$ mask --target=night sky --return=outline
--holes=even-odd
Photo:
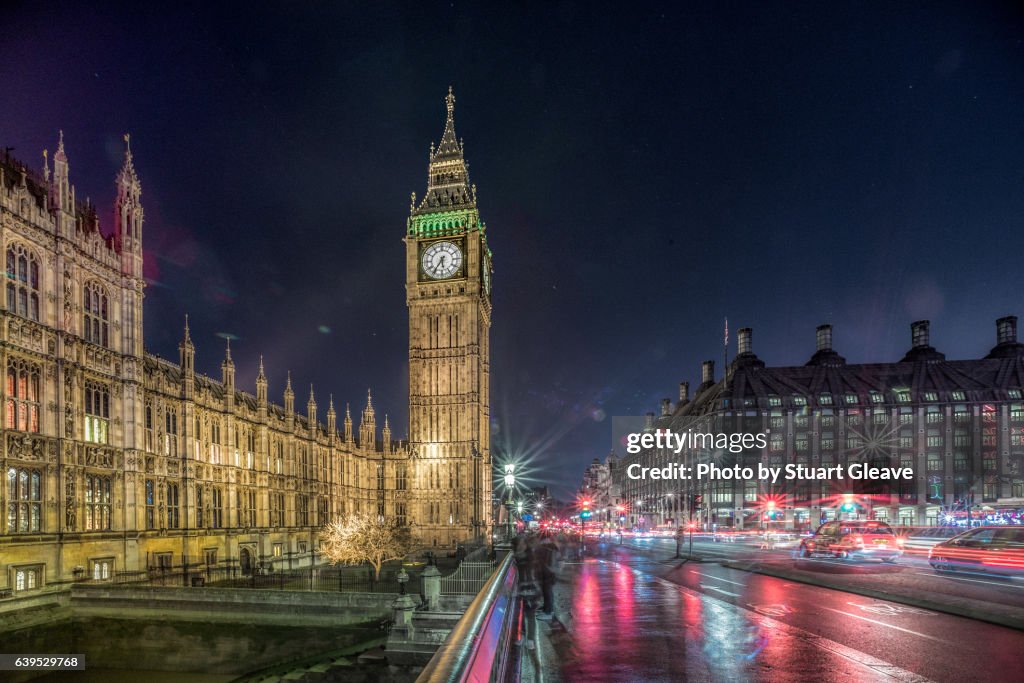
[[[584,465],[608,452],[612,416],[643,414],[687,380],[697,386],[701,360],[714,359],[721,374],[723,317],[728,315],[734,356],[736,328],[753,327],[755,352],[772,365],[802,364],[813,354],[815,325],[835,324],[835,348],[852,362],[897,360],[909,346],[911,320],[932,319],[932,344],[952,358],[981,357],[994,343],[996,317],[1024,312],[1024,19],[1012,3],[768,3],[647,6],[641,3],[518,3],[502,12],[485,3],[366,3],[343,10],[332,3],[284,3],[266,10],[248,2],[225,10],[178,2],[159,13],[132,5],[104,10],[25,1],[0,13],[0,142],[37,168],[63,128],[78,198],[93,197],[109,230],[123,132],[130,131],[146,214],[146,344],[150,351],[176,360],[184,315],[189,312],[199,371],[219,378],[225,335],[232,335],[239,387],[252,392],[260,353],[277,403],[290,368],[302,410],[314,382],[322,418],[328,393],[359,411],[371,386],[378,411],[389,413],[397,437],[407,431],[407,317],[404,299],[404,233],[411,191],[424,194],[429,145],[442,135],[448,84],[456,89],[456,131],[463,139],[495,263],[492,372],[495,451],[533,455],[533,477],[564,495],[577,484]]]

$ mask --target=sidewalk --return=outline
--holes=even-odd
[[[565,577],[555,588],[556,619],[550,622],[537,621],[537,648],[521,650],[521,680],[527,683],[675,681],[921,681],[920,677],[860,652],[802,630],[700,594],[609,560],[588,558],[584,562],[566,566]]]

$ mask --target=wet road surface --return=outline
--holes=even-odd
[[[540,626],[551,644],[545,680],[586,681],[985,681],[1016,680],[1024,668],[1024,632],[959,617],[711,564],[666,559],[662,553],[623,546],[603,546],[566,569],[564,581],[557,586],[558,621]]]

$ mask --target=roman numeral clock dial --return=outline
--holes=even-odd
[[[424,272],[431,279],[445,279],[453,277],[460,271],[463,261],[463,255],[461,249],[454,243],[447,241],[440,241],[432,244],[424,250],[421,260],[421,265]]]

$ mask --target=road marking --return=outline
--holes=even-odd
[[[934,578],[945,578],[953,580],[974,582],[1020,589],[1024,589],[1024,586],[1022,586],[1005,583],[975,579],[970,578],[923,572],[915,572],[915,574],[933,577]]]
[[[795,611],[795,610],[784,604],[763,604],[763,605],[748,603],[747,606],[760,614],[771,617],[780,617]]]
[[[822,606],[824,609],[862,620],[924,638],[933,640],[942,643],[950,645],[954,645],[954,643],[929,635],[925,634],[870,618],[836,609]]]
[[[735,597],[742,597],[738,594],[734,593],[720,589],[716,587],[707,585],[701,583],[700,585],[702,589],[711,590],[720,593]]]
[[[899,604],[881,602],[868,604],[862,604],[848,601],[847,604],[875,614],[882,615],[911,614],[934,616],[936,613],[920,608]]]
[[[736,582],[716,576],[708,574],[694,570],[690,570],[692,574],[697,574],[703,576],[713,579],[733,584],[739,586],[744,587],[747,585],[740,582]]]

